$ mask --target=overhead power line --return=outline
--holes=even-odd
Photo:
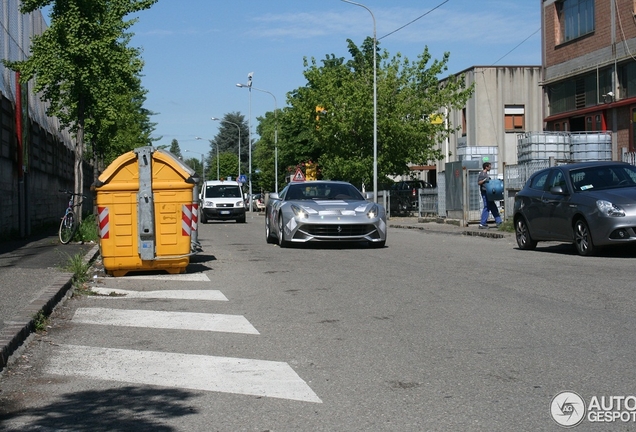
[[[422,18],[438,8],[449,1],[450,0],[445,0],[437,6],[411,21],[395,30],[377,39],[380,40],[389,36],[401,30]]]

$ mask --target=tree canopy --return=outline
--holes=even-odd
[[[310,161],[317,162],[323,178],[348,180],[359,186],[372,184],[373,167],[373,55],[377,55],[377,121],[378,175],[381,180],[386,176],[409,173],[409,164],[427,164],[442,157],[438,143],[453,130],[453,125],[430,121],[445,108],[462,108],[474,90],[465,86],[463,76],[449,76],[441,86],[438,78],[446,70],[450,54],[446,52],[441,60],[433,60],[426,46],[415,62],[398,54],[390,58],[388,51],[373,53],[373,39],[367,37],[360,48],[348,39],[349,60],[329,55],[319,63],[313,58],[304,60],[306,85],[287,93],[287,107],[278,112],[279,133],[278,138],[279,176],[284,176],[287,168],[294,169],[297,165]],[[260,137],[257,147],[258,163],[263,172],[273,171],[273,141],[274,115],[268,112],[258,125]],[[273,177],[268,178],[263,174],[266,189],[273,190]]]
[[[50,26],[41,35],[32,37],[31,56],[24,60],[15,62],[4,62],[9,67],[21,73],[20,79],[23,84],[34,78],[33,92],[41,92],[41,99],[49,102],[48,115],[58,117],[62,125],[69,128],[76,135],[75,158],[75,192],[80,194],[83,182],[82,161],[86,138],[88,143],[104,146],[101,151],[105,152],[110,140],[116,133],[117,125],[125,121],[121,116],[122,110],[139,121],[138,126],[128,129],[127,133],[136,132],[137,145],[146,145],[152,125],[139,117],[149,113],[141,108],[144,93],[140,85],[140,74],[143,64],[139,56],[139,50],[128,46],[131,36],[127,31],[136,20],[123,20],[128,15],[149,8],[158,0],[22,0],[21,11],[27,13],[51,5]]]

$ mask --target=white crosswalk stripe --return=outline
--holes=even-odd
[[[169,352],[162,352],[62,344],[54,348],[54,353],[46,368],[47,373],[66,376],[75,376],[92,379],[178,388],[259,396],[315,403],[323,403],[300,376],[285,362]],[[110,308],[106,307],[81,307],[76,310],[71,320],[74,324],[216,332],[252,335],[260,334],[245,317],[240,315]],[[141,299],[208,301],[229,301],[219,290],[172,289],[144,291],[105,287],[92,287],[99,299],[115,299],[122,301]],[[210,281],[205,274],[183,274],[179,275],[149,275],[118,278],[127,281],[133,280],[187,281],[189,289],[193,283]],[[104,301],[101,305],[116,303]]]
[[[233,315],[181,312],[134,310],[125,310],[102,308],[78,308],[71,320],[77,323],[131,327],[140,327],[204,331],[213,331],[235,333],[260,334],[243,316]]]
[[[95,287],[90,289],[97,294],[104,296],[109,296],[106,298],[119,298],[119,296],[124,296],[128,298],[142,298],[165,299],[202,300],[217,301],[229,301],[219,290],[170,290],[148,291],[137,291],[112,288],[101,288]]]
[[[47,368],[48,373],[67,376],[71,375],[97,379],[209,391],[227,392],[318,403],[322,402],[288,364],[280,362],[198,355],[67,345],[62,345],[56,348],[57,354]],[[99,359],[96,361],[87,361],[87,359]]]

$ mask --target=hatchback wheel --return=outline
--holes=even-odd
[[[532,238],[526,222],[523,217],[519,217],[515,224],[515,231],[517,243],[519,248],[523,250],[531,250],[535,248],[538,243],[534,240]]]
[[[591,233],[587,224],[584,220],[579,220],[575,222],[574,229],[574,234],[575,244],[578,254],[584,256],[588,256],[593,255],[596,251],[595,247],[592,240]]]

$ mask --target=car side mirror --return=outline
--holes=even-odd
[[[278,193],[273,192],[269,194],[269,199],[279,200],[280,199]]]
[[[372,192],[365,192],[364,195],[365,200],[373,200],[374,196],[374,193]]]
[[[564,190],[563,186],[555,186],[550,189],[550,193],[557,195],[567,195],[567,191],[565,190]]]

